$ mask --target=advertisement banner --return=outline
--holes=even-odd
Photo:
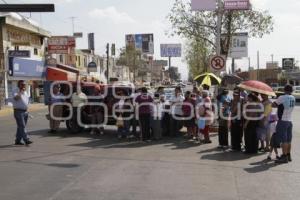
[[[153,34],[130,34],[125,36],[126,43],[126,47],[129,47],[134,48],[141,51],[142,53],[147,54],[154,54],[154,38]]]
[[[43,77],[45,73],[45,69],[44,62],[42,61],[33,60],[15,57],[10,57],[9,60],[9,74],[10,76],[19,77],[28,77],[41,78]]]
[[[250,4],[249,0],[224,0],[224,9],[227,10],[249,10],[250,8]]]
[[[192,0],[191,2],[191,6],[193,11],[212,11],[216,10],[217,5],[217,1],[215,0]]]
[[[181,44],[162,44],[160,45],[161,57],[181,57],[182,48]]]
[[[221,38],[221,54],[224,55],[228,55],[228,57],[239,59],[239,58],[248,57],[248,33],[236,33],[232,35],[232,36],[229,48],[227,51],[228,40],[227,42],[227,37],[226,35],[222,35]]]

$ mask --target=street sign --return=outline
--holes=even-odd
[[[210,66],[213,71],[221,71],[225,70],[226,62],[226,61],[225,57],[221,56],[212,56],[210,60]]]
[[[8,56],[11,57],[30,57],[30,51],[28,50],[14,50],[12,51],[8,51]]]
[[[94,62],[90,62],[88,65],[88,71],[91,72],[97,72],[97,64]]]
[[[283,70],[292,70],[294,67],[295,59],[293,58],[283,58],[282,61],[282,66]]]
[[[83,33],[81,32],[77,32],[73,33],[73,36],[76,38],[82,38],[83,37]]]
[[[250,4],[249,0],[224,0],[224,9],[227,10],[249,10],[250,8]]]
[[[216,10],[217,5],[217,1],[215,0],[192,0],[191,2],[191,6],[193,11],[212,11]]]
[[[221,36],[221,54],[224,55],[229,55],[227,56],[233,58],[237,59],[245,57],[248,57],[248,33],[246,32],[242,33],[236,33],[232,35],[230,44],[229,49],[227,49],[227,45],[228,43],[227,39],[227,35],[225,34]]]
[[[181,57],[181,55],[182,49],[181,44],[162,44],[160,45],[161,57]]]

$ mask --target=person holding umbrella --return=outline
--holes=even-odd
[[[259,116],[262,114],[256,111],[260,110],[261,106],[258,98],[254,93],[250,93],[247,98],[248,98],[248,101],[245,106],[245,113],[244,111],[245,117],[244,133],[245,149],[245,153],[248,154],[257,154],[258,150],[258,141],[256,129],[258,125],[259,121]],[[255,111],[257,112],[252,112]]]

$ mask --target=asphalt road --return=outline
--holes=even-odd
[[[166,139],[159,142],[143,143],[131,141],[118,141],[113,131],[104,136],[92,136],[88,134],[70,135],[64,131],[55,135],[47,134],[48,121],[44,117],[46,110],[32,113],[35,118],[29,121],[28,130],[34,143],[29,147],[19,147],[13,146],[15,127],[15,123],[12,116],[0,117],[0,200],[80,200],[134,200],[138,199],[187,200],[209,199],[214,200],[256,200],[269,199],[276,200],[287,199],[294,200],[300,197],[300,143],[300,107],[297,107],[294,116],[294,139],[293,162],[285,165],[276,165],[265,160],[267,155],[263,154],[251,157],[238,153],[225,152],[217,150],[217,136],[213,135],[213,144],[207,145],[199,145],[181,138],[175,139]]]

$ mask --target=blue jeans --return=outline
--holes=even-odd
[[[21,142],[22,138],[24,142],[28,141],[29,139],[27,135],[26,130],[25,130],[28,119],[28,112],[23,111],[19,110],[14,110],[14,116],[17,124],[16,141],[17,142]]]
[[[130,122],[129,120],[124,120],[124,126],[123,127],[119,127],[118,130],[118,135],[121,136],[128,136],[129,134],[129,130],[130,126],[129,128]]]

